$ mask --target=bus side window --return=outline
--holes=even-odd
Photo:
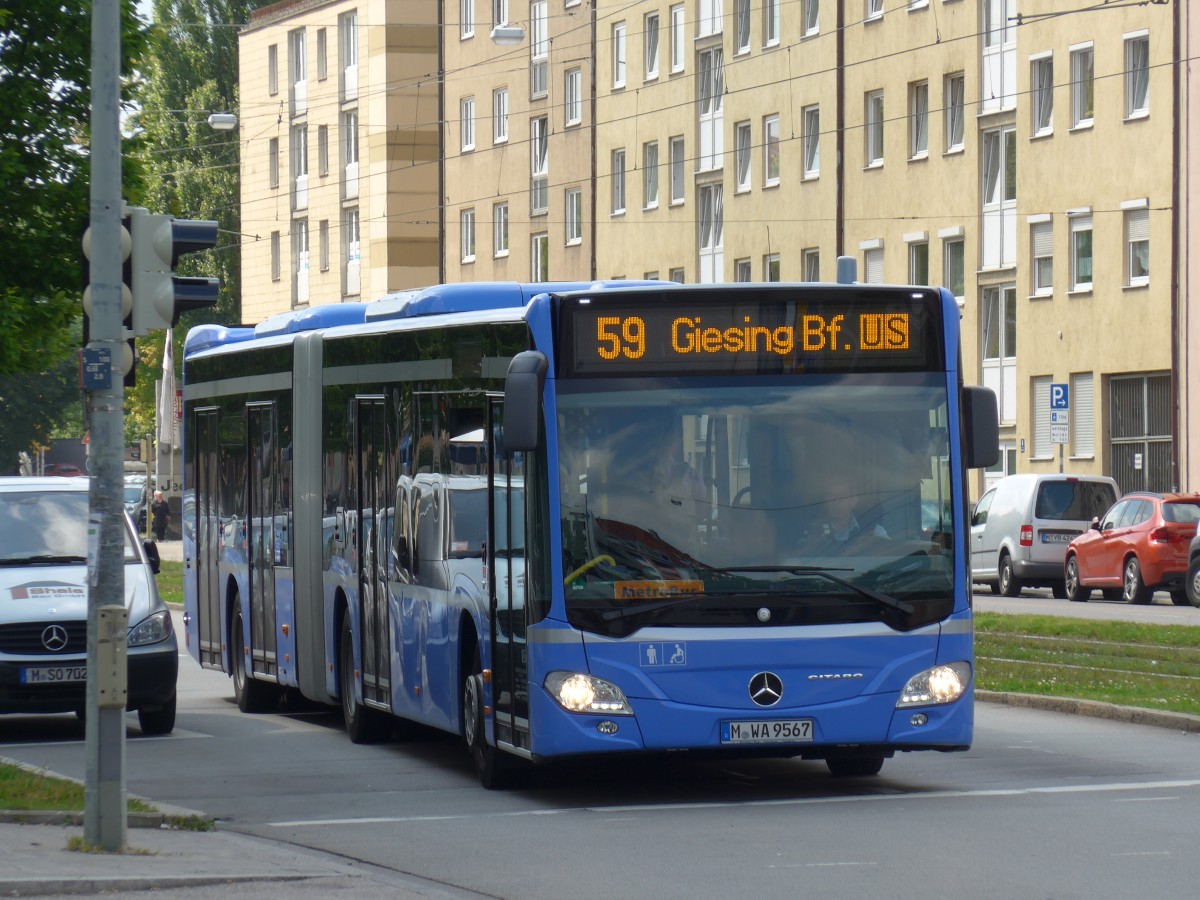
[[[411,528],[412,516],[410,504],[410,486],[402,480],[397,490],[393,539],[393,552],[399,580],[409,581],[412,568]]]

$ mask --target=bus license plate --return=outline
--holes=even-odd
[[[82,682],[87,680],[87,665],[75,665],[73,666],[29,667],[21,670],[21,684],[37,685]]]
[[[796,719],[794,720],[760,720],[726,721],[721,723],[721,743],[726,744],[811,742],[813,738],[813,719]]]

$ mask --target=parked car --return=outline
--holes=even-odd
[[[1189,547],[1188,568],[1185,583],[1186,596],[1193,606],[1200,607],[1200,530],[1193,539]]]
[[[89,479],[83,478],[38,477],[0,477],[0,713],[49,713],[74,711],[81,717],[86,709],[87,683]],[[160,564],[156,543],[138,540],[128,515],[122,511],[125,599],[128,616],[127,710],[136,710],[143,734],[171,733],[175,723],[178,650],[170,612],[158,594],[154,577]]]
[[[77,465],[66,463],[51,463],[44,467],[43,472],[45,476],[55,476],[74,477],[86,474]]]
[[[137,531],[141,534],[145,534],[148,497],[149,491],[145,477],[126,476],[124,487],[124,505],[126,510],[137,524]]]
[[[983,495],[974,510],[971,525],[971,581],[990,585],[992,591],[1011,597],[1018,597],[1023,587],[1050,587],[1055,597],[1066,597],[1063,565],[1068,544],[1087,529],[1092,519],[1100,515],[1121,496],[1116,481],[1106,476],[1055,474],[1018,474],[1005,477]]]
[[[1106,599],[1135,604],[1149,603],[1155,590],[1168,590],[1176,606],[1189,604],[1184,581],[1188,571],[1188,553],[1200,520],[1200,494],[1164,494],[1132,491],[1092,523],[1091,529],[1070,543],[1064,563],[1065,582],[1068,600],[1087,601],[1094,588],[1101,588]]]

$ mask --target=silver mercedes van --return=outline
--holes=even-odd
[[[1106,476],[1059,474],[1017,474],[1004,477],[982,496],[975,507],[971,523],[971,564],[972,582],[989,584],[993,592],[1016,598],[1024,587],[1050,587],[1057,598],[1065,598],[1064,561],[1067,548],[1072,539],[1088,529],[1093,517],[1101,516],[1121,496],[1116,481]]]

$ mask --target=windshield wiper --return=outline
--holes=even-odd
[[[861,586],[834,574],[835,571],[852,571],[852,569],[814,566],[734,566],[724,570],[732,572],[781,572],[799,575],[815,574],[848,588],[882,605],[909,614],[914,613],[914,607],[907,601],[901,600],[890,595]]]
[[[0,565],[9,566],[18,566],[34,564],[79,564],[87,562],[86,557],[44,554],[25,557],[17,557],[0,560]]]
[[[609,609],[601,614],[601,619],[608,621],[661,610],[688,603],[694,603],[697,599],[701,599],[705,595],[689,595],[678,597],[670,598],[646,604]]]

